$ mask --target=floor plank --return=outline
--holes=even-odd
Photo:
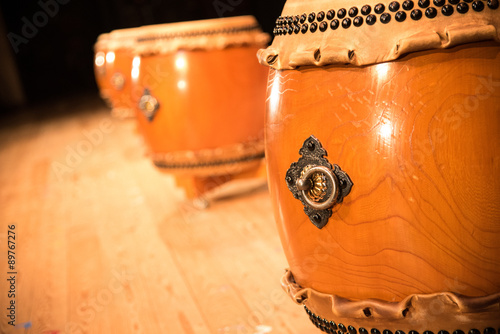
[[[145,146],[136,129],[134,121],[112,119],[107,109],[95,97],[79,97],[42,106],[0,124],[0,244],[1,250],[0,269],[6,279],[0,280],[0,306],[4,311],[9,304],[7,274],[7,233],[9,225],[15,224],[16,242],[16,327],[8,326],[8,318],[3,315],[0,325],[0,333],[54,334],[69,333],[158,333],[215,334],[316,333],[301,307],[293,304],[280,287],[279,280],[286,265],[275,227],[268,192],[262,184],[234,183],[225,189],[231,196],[213,200],[208,210],[200,211],[186,201],[183,191],[176,187],[174,178],[155,169],[145,154]],[[243,193],[235,194],[233,189],[248,189]]]

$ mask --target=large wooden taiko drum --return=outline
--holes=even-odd
[[[133,67],[134,57],[137,35],[143,34],[148,29],[147,26],[135,28],[115,30],[109,33],[101,34],[98,38],[94,46],[94,69],[96,81],[100,95],[112,110],[112,115],[121,118],[134,116],[134,101],[131,95],[131,72]]]
[[[274,44],[258,52],[261,63],[271,67],[268,81],[266,132],[266,155],[270,190],[279,232],[290,268],[282,280],[283,287],[297,303],[303,304],[312,322],[324,332],[423,334],[500,333],[500,11],[497,0],[483,1],[433,0],[379,2],[375,1],[289,1],[276,23]]]
[[[263,163],[264,151],[264,125],[267,70],[256,61],[256,52],[267,45],[269,36],[263,32],[253,16],[236,17],[175,23],[153,26],[137,39],[134,66],[132,70],[132,95],[137,96],[136,113],[139,127],[150,149],[153,162],[162,171],[177,174],[180,185],[187,184],[188,196],[195,197],[225,182],[234,176],[258,170]]]

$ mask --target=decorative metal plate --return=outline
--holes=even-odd
[[[324,227],[327,223],[332,214],[332,208],[343,201],[343,198],[349,194],[353,185],[352,181],[346,173],[337,165],[333,165],[326,159],[327,153],[318,139],[311,135],[304,143],[299,152],[301,156],[297,162],[292,163],[286,174],[285,179],[289,189],[295,198],[301,201],[304,206],[304,211],[314,225],[320,229]]]
[[[159,103],[156,98],[151,95],[150,91],[146,88],[139,102],[139,108],[142,112],[149,122],[152,122],[159,108]]]

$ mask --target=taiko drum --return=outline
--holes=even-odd
[[[266,130],[266,155],[270,190],[278,228],[290,268],[282,280],[283,287],[297,303],[303,304],[312,322],[325,333],[429,333],[500,333],[500,14],[497,1],[395,1],[391,2],[313,1],[309,2],[288,0],[276,23],[274,44],[258,52],[261,63],[269,67]]]
[[[137,96],[136,113],[139,128],[151,152],[151,157],[156,167],[166,172],[201,180],[192,196],[196,196],[236,175],[259,169],[264,157],[264,125],[267,70],[256,61],[256,52],[267,44],[269,36],[262,32],[255,18],[251,16],[236,17],[174,23],[155,26],[138,38],[132,70],[132,96]]]
[[[94,58],[94,69],[96,81],[100,94],[103,99],[112,110],[112,115],[121,118],[134,117],[134,106],[135,102],[131,94],[131,73],[133,66],[134,53],[137,36],[143,34],[148,30],[148,26],[134,28],[113,30],[109,33],[101,34],[98,38],[94,46],[95,55]]]

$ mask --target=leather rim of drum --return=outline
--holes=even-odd
[[[151,157],[155,166],[163,170],[169,170],[177,172],[191,172],[195,171],[199,173],[210,175],[231,174],[251,167],[260,162],[264,157],[264,140],[255,141],[228,146],[219,148],[194,151],[181,151],[165,153],[152,153]]]
[[[317,11],[307,12],[299,5],[290,5],[286,3],[282,14],[276,21],[273,44],[266,49],[259,50],[258,56],[260,63],[276,70],[291,70],[303,66],[321,66],[338,64],[362,66],[394,60],[408,53],[432,49],[448,48],[462,44],[489,40],[500,41],[500,17],[498,0],[417,0],[394,1],[382,3],[369,0],[362,4],[336,0],[337,8],[321,8]],[[281,281],[283,288],[296,303],[303,305],[310,319],[316,327],[326,333],[373,334],[465,334],[491,334],[500,333],[500,292],[489,296],[469,297],[447,292],[411,295],[399,302],[388,302],[374,299],[352,300],[302,287],[296,283],[291,272],[287,271]],[[425,325],[430,318],[436,317],[430,308],[437,303],[447,310],[447,314],[439,313],[440,323],[449,324],[438,328]],[[369,48],[375,43],[369,39],[379,34],[384,36],[377,42],[377,48]],[[389,29],[391,20],[399,29]],[[376,28],[375,33],[370,34],[370,28]],[[462,319],[465,313],[469,319]],[[386,327],[389,320],[391,329]],[[451,18],[454,24],[449,24]]]

